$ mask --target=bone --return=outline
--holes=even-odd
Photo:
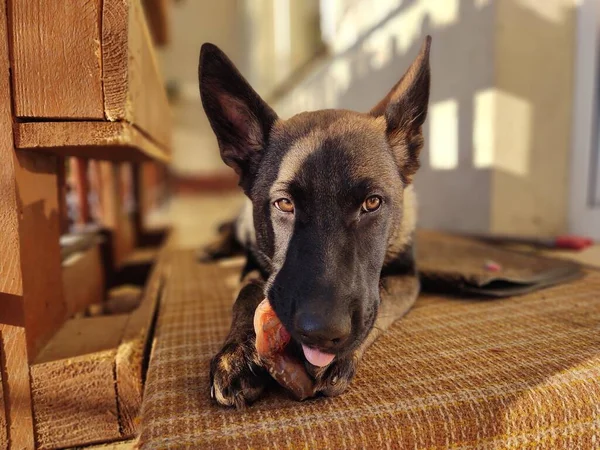
[[[316,392],[314,382],[307,372],[302,362],[286,350],[290,340],[290,335],[278,318],[267,299],[264,299],[257,307],[254,318],[254,327],[256,335],[256,349],[263,365],[267,369],[271,376],[295,398],[300,401],[315,396]]]

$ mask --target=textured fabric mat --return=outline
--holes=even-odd
[[[160,308],[147,380],[139,444],[144,449],[186,448],[330,448],[503,448],[588,449],[600,447],[600,272],[589,272],[582,280],[514,298],[489,301],[448,299],[434,296],[422,296],[412,311],[369,349],[349,390],[339,398],[318,399],[297,403],[275,388],[244,412],[215,406],[209,398],[208,365],[228,331],[237,269],[197,264],[193,252],[175,252]]]

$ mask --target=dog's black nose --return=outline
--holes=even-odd
[[[347,339],[351,332],[351,324],[350,317],[329,316],[322,313],[303,312],[296,315],[295,322],[295,329],[304,344],[321,348],[324,350],[332,348],[341,344]]]

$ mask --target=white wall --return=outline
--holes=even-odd
[[[416,178],[420,207],[420,222],[422,226],[466,230],[483,230],[489,227],[490,174],[488,169],[474,167],[473,130],[474,117],[473,104],[476,93],[491,86],[494,74],[492,60],[494,41],[491,31],[493,24],[493,11],[489,3],[456,0],[430,1],[417,0],[371,2],[365,0],[357,2],[339,2],[338,13],[343,17],[338,20],[336,34],[333,40],[333,48],[340,53],[295,89],[277,105],[278,112],[285,117],[304,110],[327,108],[347,108],[366,112],[397,82],[417,53],[426,35],[431,34],[433,38],[431,54],[432,80],[430,115],[425,127],[426,143],[422,157],[422,167]],[[435,123],[435,139],[431,134]]]

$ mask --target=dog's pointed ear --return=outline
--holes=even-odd
[[[412,176],[419,167],[419,154],[423,144],[422,127],[427,115],[430,87],[430,76],[429,57],[431,42],[431,36],[427,36],[418,55],[404,75],[385,97],[371,110],[370,114],[377,117],[384,116],[386,123],[386,132],[397,162],[407,183],[412,181]]]
[[[234,169],[240,178],[240,184],[247,193],[250,188],[271,129],[277,118],[275,112],[263,101],[224,53],[213,44],[205,43],[201,49],[198,69],[201,100],[211,126],[217,138],[222,159],[228,165]]]

